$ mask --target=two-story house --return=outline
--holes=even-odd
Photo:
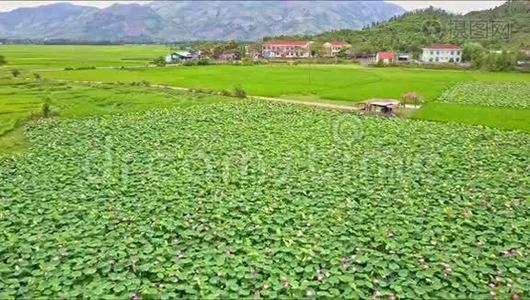
[[[306,58],[311,56],[310,50],[310,46],[311,42],[305,41],[269,41],[262,44],[262,56],[265,58]]]
[[[343,49],[351,48],[352,46],[348,43],[340,41],[335,41],[333,42],[327,42],[323,44],[323,45],[326,50],[326,55],[334,57],[338,55]]]
[[[421,60],[426,63],[462,63],[462,55],[463,49],[457,45],[447,44],[435,44],[422,48]]]

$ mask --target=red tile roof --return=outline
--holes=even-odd
[[[342,41],[332,41],[334,42],[329,42],[329,44],[336,47],[351,46],[350,44]]]
[[[302,41],[269,41],[262,44],[265,46],[281,46],[300,47],[304,47],[308,45],[309,43],[310,42]]]
[[[395,54],[391,52],[378,52],[377,55],[378,58],[381,59],[393,59],[395,58]]]
[[[461,50],[462,48],[457,45],[449,44],[433,44],[423,48],[426,49],[442,49],[457,50]]]

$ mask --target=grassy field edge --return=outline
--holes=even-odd
[[[526,109],[518,109],[480,106],[460,104],[439,103],[433,102],[426,104],[412,116],[412,119],[446,122],[451,122],[469,125],[479,125],[507,130],[517,130],[526,132],[530,132],[530,110]]]

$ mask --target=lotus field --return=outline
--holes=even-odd
[[[530,83],[521,82],[507,83],[495,83],[473,82],[471,83],[463,83],[455,85],[446,91],[439,97],[438,101],[445,103],[451,103],[477,105],[481,106],[500,107],[526,109],[530,109]]]
[[[354,298],[508,298],[516,295],[524,299],[530,296],[530,269],[529,134],[415,120],[373,118],[249,100],[239,102],[72,120],[42,121],[27,128],[31,149],[26,153],[0,159],[0,298],[75,298],[80,296],[98,298],[224,298],[331,297]]]

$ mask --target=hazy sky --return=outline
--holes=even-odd
[[[492,8],[505,2],[501,0],[479,1],[466,1],[462,0],[444,1],[433,0],[429,1],[416,1],[390,0],[389,2],[395,3],[401,6],[407,10],[411,10],[419,8],[424,8],[431,5],[433,6],[442,8],[455,13],[465,13],[471,11]],[[8,1],[0,0],[0,11],[8,11],[20,7],[28,7],[37,6],[61,1]],[[124,3],[135,3],[133,2],[141,3],[147,1],[66,1],[78,4],[100,7],[105,7],[117,2]]]

